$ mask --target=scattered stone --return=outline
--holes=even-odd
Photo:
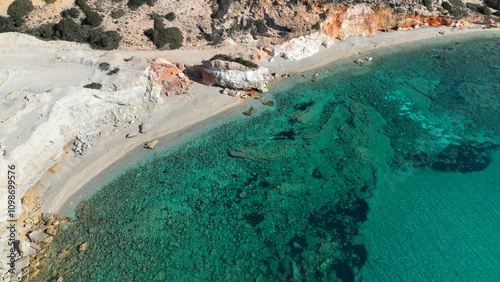
[[[41,242],[45,244],[50,244],[53,240],[54,237],[53,236],[49,236],[44,240]]]
[[[101,63],[99,65],[99,69],[103,71],[108,71],[110,67],[110,64],[106,62]]]
[[[288,78],[289,76],[289,74],[282,74],[281,77],[284,78]]]
[[[29,242],[28,241],[20,240],[18,245],[18,249],[22,256],[29,256],[37,253],[39,248],[37,245]]]
[[[150,141],[145,144],[144,147],[150,149],[154,149],[156,145],[157,145],[159,141],[157,140],[152,140],[154,141]]]
[[[89,243],[87,242],[85,242],[80,245],[79,246],[78,251],[81,253],[85,252],[88,248],[89,247]]]
[[[145,133],[150,130],[152,126],[150,125],[152,124],[142,124],[140,125],[139,126],[139,132],[141,133]]]
[[[354,62],[357,64],[362,64],[365,62],[361,59],[358,59]]]
[[[29,257],[27,256],[23,257],[22,257],[15,261],[15,267],[18,271],[23,269],[29,266]]]
[[[130,133],[126,135],[126,138],[132,138],[137,137],[137,134],[135,133]]]
[[[32,232],[28,234],[29,239],[34,242],[37,243],[43,242],[45,240],[50,236],[42,232],[38,231],[32,231]]]
[[[51,228],[47,228],[45,231],[45,233],[49,235],[54,236],[57,234],[57,229],[53,227],[49,227]]]
[[[88,231],[89,234],[92,234],[96,232],[97,230],[97,228],[89,228]]]
[[[57,259],[61,259],[66,257],[69,256],[70,252],[70,248],[68,247],[64,249],[59,252],[57,256]]]
[[[62,275],[59,274],[55,276],[51,281],[52,282],[64,282],[64,277],[63,279]]]
[[[243,114],[247,116],[251,116],[254,108],[252,106],[248,111],[244,111]]]
[[[365,60],[370,61],[374,58],[371,57],[366,57]]]
[[[269,106],[274,106],[275,103],[272,101],[266,101],[268,102],[263,102],[264,105]]]

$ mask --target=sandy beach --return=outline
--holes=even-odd
[[[35,192],[39,195],[43,204],[42,212],[60,213],[63,206],[83,187],[92,179],[100,174],[103,170],[117,162],[130,151],[146,142],[167,135],[175,136],[175,133],[241,105],[245,105],[248,101],[219,94],[221,88],[206,86],[196,82],[187,96],[165,97],[163,105],[152,113],[139,116],[136,122],[120,128],[102,128],[102,134],[84,157],[73,154],[68,147],[68,153],[59,164],[56,172],[46,172],[37,184]],[[281,58],[274,58],[271,62],[261,61],[259,65],[269,68],[271,73],[277,73],[278,77],[284,74],[295,74],[321,68],[331,64],[337,60],[356,55],[363,59],[372,50],[443,36],[462,34],[473,32],[489,32],[497,30],[475,25],[463,27],[423,27],[405,31],[380,32],[370,37],[357,36],[338,41],[328,48],[323,48],[313,56],[299,61],[287,61]],[[227,45],[221,48],[196,51],[189,50],[167,51],[162,52],[158,51],[117,51],[107,52],[91,50],[87,47],[68,42],[45,42],[43,48],[39,50],[36,44],[21,44],[15,47],[4,44],[0,47],[0,51],[8,54],[11,59],[29,52],[34,56],[42,56],[47,52],[77,52],[87,52],[108,61],[118,62],[133,56],[137,63],[133,67],[133,72],[145,67],[148,60],[161,57],[176,63],[185,64],[196,64],[218,53],[226,53],[237,52],[237,45]],[[136,131],[140,123],[152,124],[151,130],[134,138],[125,138],[126,134]],[[63,84],[58,78],[43,77],[39,80],[48,83]],[[87,73],[88,77],[80,76],[73,79],[88,80],[95,79],[95,73]],[[19,124],[19,131],[31,131],[29,121],[24,126]],[[22,79],[18,79],[19,86],[10,82],[9,88],[21,87]],[[268,88],[273,91],[272,83]]]

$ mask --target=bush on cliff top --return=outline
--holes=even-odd
[[[83,43],[88,43],[94,49],[110,50],[118,48],[119,44],[121,40],[121,36],[115,31],[105,31],[101,28],[92,29],[89,25],[80,25],[70,18],[63,18],[56,24],[45,24],[30,30],[27,33],[44,39],[61,40]]]
[[[86,12],[85,13],[86,17],[83,22],[84,24],[89,25],[93,27],[97,27],[98,26],[102,23],[103,19],[103,17],[99,14],[96,12],[92,11],[88,11]]]
[[[251,61],[245,60],[244,59],[240,57],[236,58],[234,58],[231,56],[223,54],[218,54],[214,56],[209,60],[219,60],[226,61],[235,62],[247,67],[252,68],[258,68],[259,66]]]
[[[82,86],[85,88],[93,89],[97,89],[98,90],[102,88],[102,84],[93,82],[89,84]]]
[[[113,19],[117,19],[120,18],[125,15],[125,11],[122,9],[118,9],[120,10],[116,10],[111,12],[111,16]]]
[[[15,24],[14,20],[10,17],[4,17],[0,16],[0,33],[6,32],[10,32],[15,31]]]
[[[173,27],[165,28],[163,21],[158,15],[154,14],[150,17],[154,19],[154,28],[149,29],[144,31],[144,35],[145,35],[152,41],[155,46],[159,49],[163,47],[168,43],[170,49],[177,49],[181,47],[184,39],[182,33],[179,28]]]
[[[72,8],[64,10],[61,12],[61,16],[64,18],[70,17],[74,18],[78,18],[80,15],[80,10],[79,10],[76,8]]]
[[[137,9],[144,4],[148,4],[147,5],[152,7],[158,1],[156,0],[129,0],[127,3],[127,5],[130,9],[135,10]]]
[[[20,26],[24,23],[24,19],[22,19],[30,13],[30,12],[34,10],[34,6],[30,0],[16,0],[10,4],[7,11],[7,14],[13,19],[16,26]]]
[[[500,0],[485,0],[485,4],[492,8],[499,10],[500,10]]]

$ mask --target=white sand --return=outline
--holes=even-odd
[[[233,107],[247,102],[242,100],[219,94],[220,88],[208,87],[196,83],[187,96],[170,97],[165,99],[166,106],[156,112],[153,116],[141,117],[142,121],[153,125],[150,131],[135,138],[128,139],[124,136],[139,124],[131,124],[129,128],[122,128],[115,131],[111,128],[104,129],[102,136],[85,157],[76,157],[71,151],[60,164],[58,172],[45,174],[39,182],[39,191],[43,204],[43,211],[58,212],[77,191],[106,168],[110,166],[131,150],[150,140],[179,131]],[[261,62],[260,64],[279,74],[301,72],[323,67],[337,60],[378,48],[425,39],[451,34],[459,34],[482,31],[498,31],[473,25],[459,28],[442,27],[432,28],[420,28],[407,31],[398,31],[382,32],[370,37],[353,37],[336,43],[328,49],[324,48],[314,56],[297,62],[293,62],[277,59],[273,62]],[[35,66],[40,62],[40,58],[52,52],[65,52],[69,54],[76,52],[86,52],[98,57],[105,57],[107,61],[122,62],[124,58],[135,57],[140,63],[134,67],[139,67],[148,60],[160,57],[183,64],[192,64],[199,63],[215,54],[237,52],[236,46],[230,45],[217,49],[195,51],[191,50],[163,51],[116,51],[110,52],[94,51],[73,43],[57,42],[46,43],[42,49],[33,40],[22,44],[15,42],[0,44],[2,55],[9,54],[9,58],[22,57],[29,53]],[[47,83],[61,84],[60,79],[42,75],[40,81]],[[86,75],[81,72],[79,79],[85,82],[95,78],[95,73],[91,72]],[[27,119],[24,124],[19,124],[17,132],[32,130]],[[9,88],[23,87],[22,82],[27,78],[23,78],[14,83],[9,79]],[[358,57],[364,58],[365,54]]]

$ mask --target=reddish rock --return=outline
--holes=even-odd
[[[185,94],[189,88],[193,83],[182,71],[180,67],[166,60],[162,59],[156,59],[151,66],[147,67],[147,73],[151,76],[152,80],[162,85],[162,94],[170,96]]]

